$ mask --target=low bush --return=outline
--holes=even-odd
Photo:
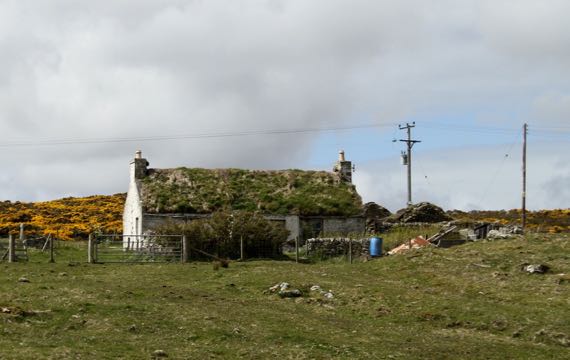
[[[242,211],[223,211],[214,213],[211,218],[196,220],[184,223],[170,221],[153,229],[159,234],[182,234],[188,237],[190,245],[190,256],[195,259],[204,259],[209,257],[203,253],[215,255],[223,258],[238,259],[241,254],[241,244],[243,240],[244,258],[274,258],[282,255],[281,247],[288,237],[288,231],[282,226],[268,220],[258,213]]]

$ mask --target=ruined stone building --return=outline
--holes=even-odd
[[[332,234],[364,233],[365,229],[365,220],[362,214],[362,201],[352,182],[352,163],[346,160],[342,150],[339,154],[339,158],[332,172],[320,171],[288,170],[267,171],[261,170],[186,168],[158,169],[149,168],[149,163],[138,150],[135,157],[130,163],[130,180],[123,218],[123,234],[134,236],[143,235],[158,225],[167,221],[186,222],[211,216],[213,212],[224,210],[234,210],[255,211],[263,214],[267,219],[281,223],[290,233],[289,238],[299,237],[304,238],[316,236],[323,233]]]

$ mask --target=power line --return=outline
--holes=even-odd
[[[92,144],[117,143],[130,142],[153,141],[175,140],[186,139],[194,139],[217,138],[264,135],[271,135],[292,134],[352,130],[394,126],[394,124],[378,124],[369,124],[350,126],[322,128],[279,129],[265,130],[257,130],[233,132],[205,133],[176,135],[150,136],[115,138],[108,138],[46,139],[0,143],[0,147],[46,146],[59,145]]]
[[[495,182],[499,174],[503,168],[507,159],[509,159],[512,149],[517,142],[517,141],[513,139],[513,141],[510,145],[507,151],[496,169],[494,173],[491,177],[480,198],[481,198],[482,203],[486,198],[488,194],[488,193],[492,186]]]
[[[42,146],[118,143],[159,141],[191,139],[197,139],[220,138],[250,136],[265,135],[280,135],[325,132],[390,127],[397,124],[380,123],[360,124],[359,125],[318,128],[273,129],[226,132],[198,133],[194,134],[166,135],[143,136],[127,137],[105,138],[73,138],[28,140],[1,142],[0,147],[4,148],[13,147]],[[520,129],[496,127],[472,126],[464,125],[448,124],[433,122],[426,122],[422,127],[429,129],[436,129],[441,131],[475,133],[490,135],[506,135],[519,132]],[[533,133],[528,136],[550,139],[558,139],[562,141],[570,141],[566,137],[570,131],[570,127],[545,127],[543,128],[533,128]]]

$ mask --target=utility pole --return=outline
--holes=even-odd
[[[408,192],[407,204],[408,206],[412,205],[412,175],[411,171],[412,159],[412,148],[415,143],[422,142],[418,140],[411,140],[411,129],[415,127],[415,122],[411,123],[413,124],[406,123],[405,127],[404,125],[399,125],[399,130],[407,130],[407,139],[400,139],[401,142],[405,142],[407,145],[407,152],[405,155],[403,152],[404,165],[407,165],[407,194]]]
[[[528,124],[525,123],[523,126],[523,143],[522,166],[522,183],[523,181],[522,188],[522,231],[524,235],[526,224],[526,162],[527,144]]]

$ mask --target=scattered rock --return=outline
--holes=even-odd
[[[310,289],[311,292],[316,292],[323,296],[326,299],[330,300],[334,298],[334,293],[333,295],[332,290],[326,291],[322,289],[319,285],[312,285]]]
[[[290,289],[290,284],[286,282],[281,282],[269,288],[269,293],[276,293],[282,298],[293,298],[302,296],[302,292],[298,289]]]
[[[272,293],[274,293],[280,291],[284,291],[288,289],[289,289],[290,286],[289,283],[283,282],[281,283],[279,283],[269,288],[269,292]]]
[[[58,276],[63,277],[67,276],[69,275],[65,272],[62,272],[58,274]]]
[[[129,326],[128,331],[131,332],[136,332],[137,330],[137,328],[135,324],[133,324]]]
[[[498,230],[490,230],[487,235],[487,238],[490,239],[507,239],[511,237],[511,235],[504,232],[502,232]]]
[[[155,350],[152,354],[152,358],[156,359],[157,358],[164,358],[168,357],[168,354],[163,350]]]
[[[31,281],[27,278],[22,276],[22,278],[21,276],[18,280],[18,282],[23,283],[28,283]]]
[[[541,264],[527,264],[523,265],[522,270],[527,272],[531,274],[535,274],[535,273],[539,274],[543,274],[549,271],[549,266]]]
[[[390,217],[388,221],[404,223],[433,223],[449,221],[453,219],[444,212],[442,208],[428,202],[422,202],[417,204],[411,205],[406,208],[400,210]]]
[[[302,292],[298,289],[294,289],[290,290],[280,290],[278,293],[279,296],[283,298],[291,298],[300,297],[302,296]]]

